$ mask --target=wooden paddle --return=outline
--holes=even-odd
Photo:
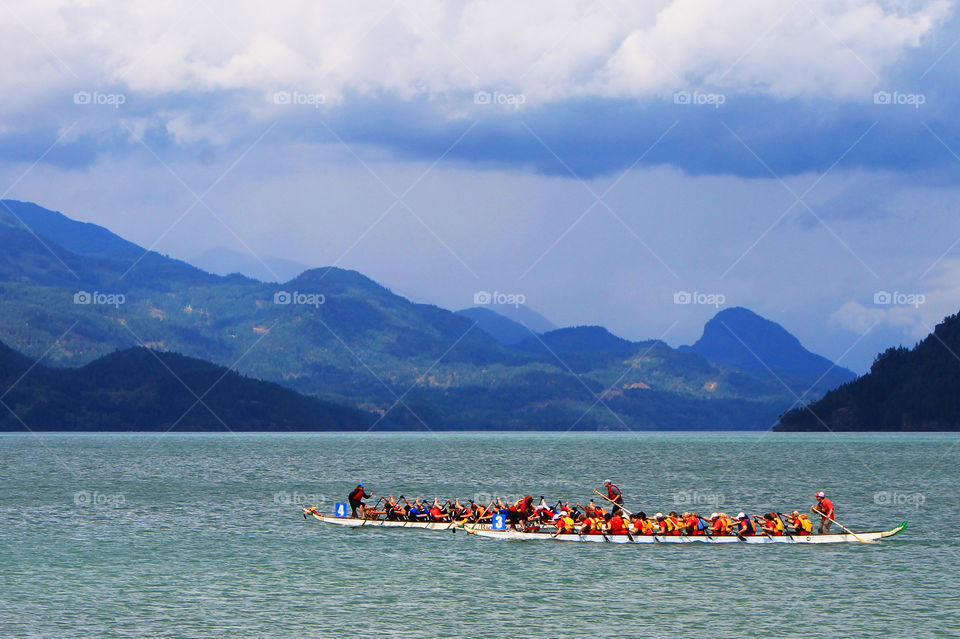
[[[847,533],[853,536],[862,543],[873,543],[869,541],[862,538],[854,532],[848,528],[844,526],[832,518],[823,513],[814,507],[812,507],[813,512],[819,514],[824,518],[839,526],[843,530]]]
[[[628,514],[628,516],[632,516],[633,513],[620,504],[614,501],[607,496],[595,489],[592,491],[604,499]]]

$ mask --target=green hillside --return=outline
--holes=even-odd
[[[796,399],[771,376],[712,364],[696,353],[678,351],[661,342],[629,342],[601,329],[564,329],[529,339],[515,347],[502,344],[468,318],[434,306],[412,303],[356,272],[335,268],[312,269],[284,284],[266,284],[240,276],[219,277],[156,253],[146,251],[99,227],[79,223],[34,205],[10,201],[0,202],[0,239],[7,257],[0,267],[0,340],[53,366],[80,366],[118,350],[143,345],[157,351],[170,351],[230,367],[249,377],[276,382],[295,391],[372,412],[391,411],[386,423],[419,428],[700,428],[723,424],[733,428],[765,428]]]

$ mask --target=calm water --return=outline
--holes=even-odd
[[[78,435],[0,435],[0,636],[261,637],[548,637],[723,636],[752,634],[957,636],[960,548],[955,530],[960,514],[960,438],[953,435],[515,434]],[[345,530],[302,519],[297,502],[315,503],[327,511],[361,479],[374,492],[472,497],[523,494],[584,501],[608,477],[621,485],[631,509],[709,511],[808,507],[821,487],[835,499],[838,520],[858,530],[885,528],[909,518],[908,532],[881,544],[743,546],[698,544],[677,546],[497,542],[458,534],[409,530]]]

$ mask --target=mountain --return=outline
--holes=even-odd
[[[581,326],[558,329],[536,336],[529,337],[519,344],[518,348],[546,359],[552,357],[560,360],[576,372],[583,372],[602,367],[614,361],[623,361],[644,347],[643,343],[634,343],[611,334],[607,329],[597,326]]]
[[[531,330],[524,325],[514,321],[496,312],[484,307],[473,307],[456,311],[456,314],[466,318],[476,323],[477,327],[489,334],[500,343],[509,346],[518,344],[531,336]]]
[[[807,406],[792,410],[783,415],[774,431],[960,431],[960,358],[960,316],[954,314],[937,325],[931,334],[911,349],[901,347],[891,348],[878,356],[867,374],[828,393],[821,399]]]
[[[548,319],[525,304],[514,305],[506,304],[498,304],[492,307],[499,314],[527,328],[531,331],[538,334],[544,333],[556,329],[556,325]]]
[[[190,262],[196,266],[208,272],[224,276],[236,273],[241,274],[249,278],[263,282],[279,282],[291,280],[311,267],[294,260],[265,256],[260,259],[248,253],[242,253],[222,246],[218,246],[205,251]]]
[[[54,369],[41,365],[0,343],[0,384],[9,389],[2,401],[9,409],[0,414],[0,430],[30,430],[219,431],[359,430],[369,428],[374,422],[374,415],[299,394],[276,384],[249,379],[222,367],[172,353],[154,353],[144,348],[133,348],[111,354],[80,368]]]
[[[828,391],[856,378],[856,374],[848,369],[836,365],[826,358],[811,352],[804,348],[798,339],[780,325],[741,307],[720,310],[705,326],[702,337],[691,346],[684,346],[680,349],[697,353],[709,361],[719,365],[761,374],[774,375],[779,378],[800,396],[820,397]]]
[[[379,427],[434,429],[508,429],[765,428],[796,400],[770,373],[713,363],[694,351],[676,350],[661,342],[629,342],[598,327],[575,327],[533,336],[514,346],[501,343],[469,318],[435,306],[411,302],[357,272],[331,267],[310,269],[282,284],[260,282],[241,275],[219,276],[131,244],[102,228],[78,223],[34,205],[5,201],[0,208],[0,240],[6,260],[0,261],[0,340],[50,366],[77,367],[131,347],[143,346],[236,369],[245,376],[276,383],[302,394],[386,417]],[[73,241],[74,231],[92,239],[89,245]]]
[[[41,236],[77,255],[105,257],[123,259],[137,259],[145,253],[144,249],[95,224],[79,222],[71,219],[58,212],[47,210],[33,203],[14,200],[0,200],[0,214],[4,214],[8,224],[32,230],[36,235]]]

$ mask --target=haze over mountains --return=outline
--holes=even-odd
[[[219,246],[207,250],[191,260],[192,264],[208,272],[224,276],[237,273],[264,282],[281,282],[291,280],[311,267],[294,260],[269,256],[257,257],[249,253],[240,252],[223,246]]]
[[[552,330],[549,321],[520,305],[511,320],[484,306],[455,313],[430,305],[412,303],[356,272],[337,268],[313,268],[278,286],[241,275],[219,276],[141,248],[98,226],[79,223],[33,204],[7,200],[0,203],[0,238],[7,257],[0,267],[0,342],[51,365],[81,366],[115,351],[141,345],[207,361],[329,401],[385,416],[382,426],[441,429],[509,428],[514,429],[767,428],[800,398],[818,398],[830,384],[854,375],[808,352],[781,327],[743,309],[728,309],[708,324],[702,339],[689,348],[675,349],[659,340],[634,342],[617,337],[601,327],[575,327]]]

